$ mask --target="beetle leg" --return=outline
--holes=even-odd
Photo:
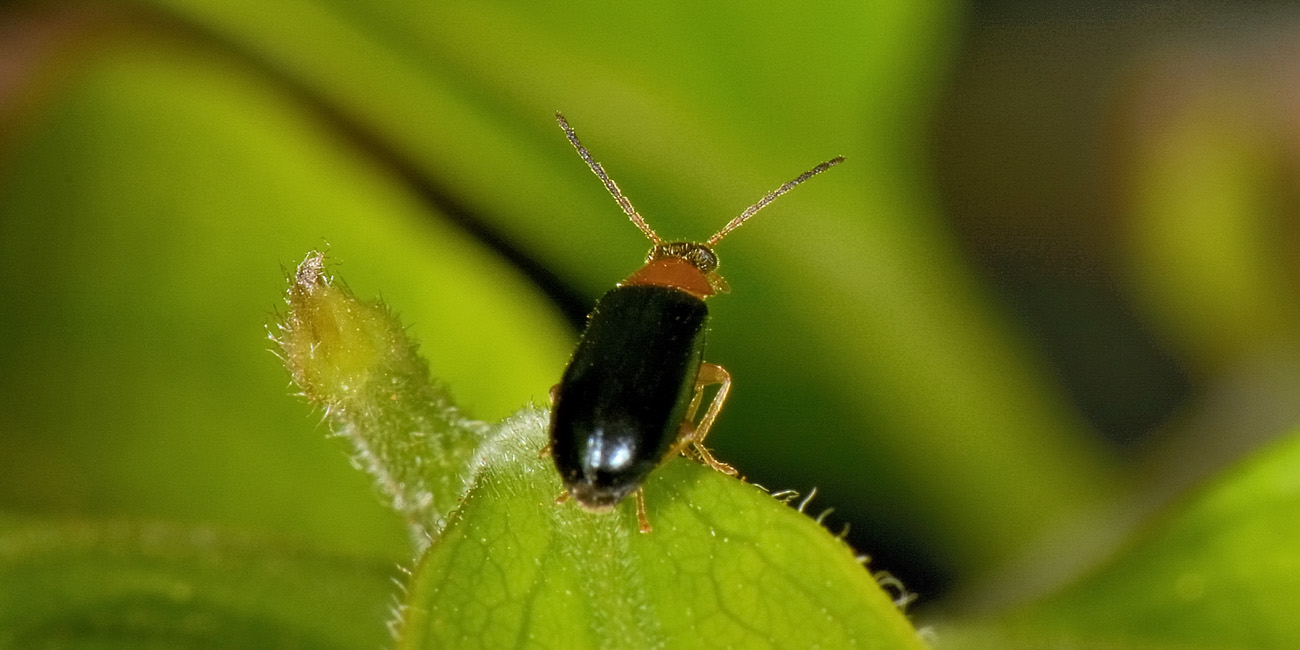
[[[666,454],[665,459],[673,457],[680,453],[688,456],[688,451],[695,436],[696,427],[695,422],[699,407],[702,402],[703,392],[706,384],[697,382],[694,388],[693,397],[689,403],[675,443],[672,449]]]
[[[640,533],[652,533],[652,527],[647,516],[644,493],[643,487],[638,487],[635,493],[636,510],[639,524]]]
[[[707,384],[701,383],[697,381],[692,399],[688,406],[685,417],[685,422],[694,422],[699,407],[702,402],[703,390]]]
[[[557,400],[560,386],[558,383],[549,388],[549,397],[552,408]],[[549,441],[539,452],[538,458],[548,458],[551,454],[553,442]]]
[[[703,443],[729,393],[731,381],[729,373],[721,366],[705,362],[701,366],[696,379],[696,391],[688,410],[689,417],[683,425],[681,433],[672,453],[683,452],[687,447],[691,447],[704,463],[716,470],[735,477],[739,473],[731,466],[718,460],[704,447]],[[718,384],[719,388],[711,401],[708,408],[697,424],[693,423],[693,416],[701,401],[703,387]]]
[[[697,442],[693,444],[694,449],[700,456],[703,462],[715,470],[731,476],[738,476],[738,471],[733,467],[728,464],[718,460],[701,444]]]
[[[728,395],[731,383],[730,374],[721,366],[706,362],[701,365],[696,381],[697,391],[708,385],[717,384],[719,388],[705,413],[696,426],[693,442],[697,447],[701,446]]]

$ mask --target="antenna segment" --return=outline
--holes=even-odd
[[[600,179],[628,217],[655,245],[663,245],[663,241],[635,209],[614,181],[608,176],[599,162],[595,161],[587,149],[582,145],[573,129],[561,113],[557,111],[555,115],[557,121],[580,156]]]
[[[560,112],[555,112],[557,121],[571,143],[594,174],[600,178],[609,192],[634,224],[657,246],[662,246],[664,242],[637,211],[623,194],[617,184],[608,176],[603,167],[580,142],[574,130]],[[803,173],[769,193],[729,222],[704,243],[705,247],[711,248],[746,221],[779,197],[810,178],[827,170],[845,160],[843,156],[837,156]]]
[[[844,161],[844,156],[837,156],[805,172],[766,195],[756,203],[726,224],[723,228],[706,241],[705,245],[711,248],[732,231],[736,229],[751,217],[783,194],[789,191],[799,184],[820,173]]]

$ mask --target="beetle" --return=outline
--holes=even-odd
[[[665,242],[647,223],[584,146],[560,112],[555,117],[572,145],[632,221],[653,244],[644,265],[599,299],[560,382],[551,391],[552,408],[548,443],[542,454],[550,453],[565,489],[557,501],[573,498],[584,510],[607,512],[634,493],[641,532],[650,532],[642,484],[656,467],[677,454],[692,451],[704,464],[734,477],[736,469],[718,460],[702,445],[730,391],[731,377],[723,367],[702,360],[708,314],[706,298],[729,289],[717,270],[719,261],[713,249],[718,242],[782,194],[844,160],[842,156],[823,162],[764,196],[704,242]],[[719,386],[703,415],[695,421],[706,386]]]

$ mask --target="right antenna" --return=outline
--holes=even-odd
[[[740,226],[747,220],[779,197],[810,178],[844,161],[844,156],[837,156],[805,172],[766,195],[729,222],[719,231],[706,241],[705,245],[711,248],[714,246],[728,234]]]

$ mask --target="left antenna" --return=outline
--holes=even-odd
[[[622,193],[619,187],[607,174],[600,163],[594,160],[591,154],[580,142],[574,130],[560,112],[555,113],[557,121],[580,156],[588,165],[594,174],[598,176],[629,218],[655,245],[660,245],[664,242],[647,223]]]

